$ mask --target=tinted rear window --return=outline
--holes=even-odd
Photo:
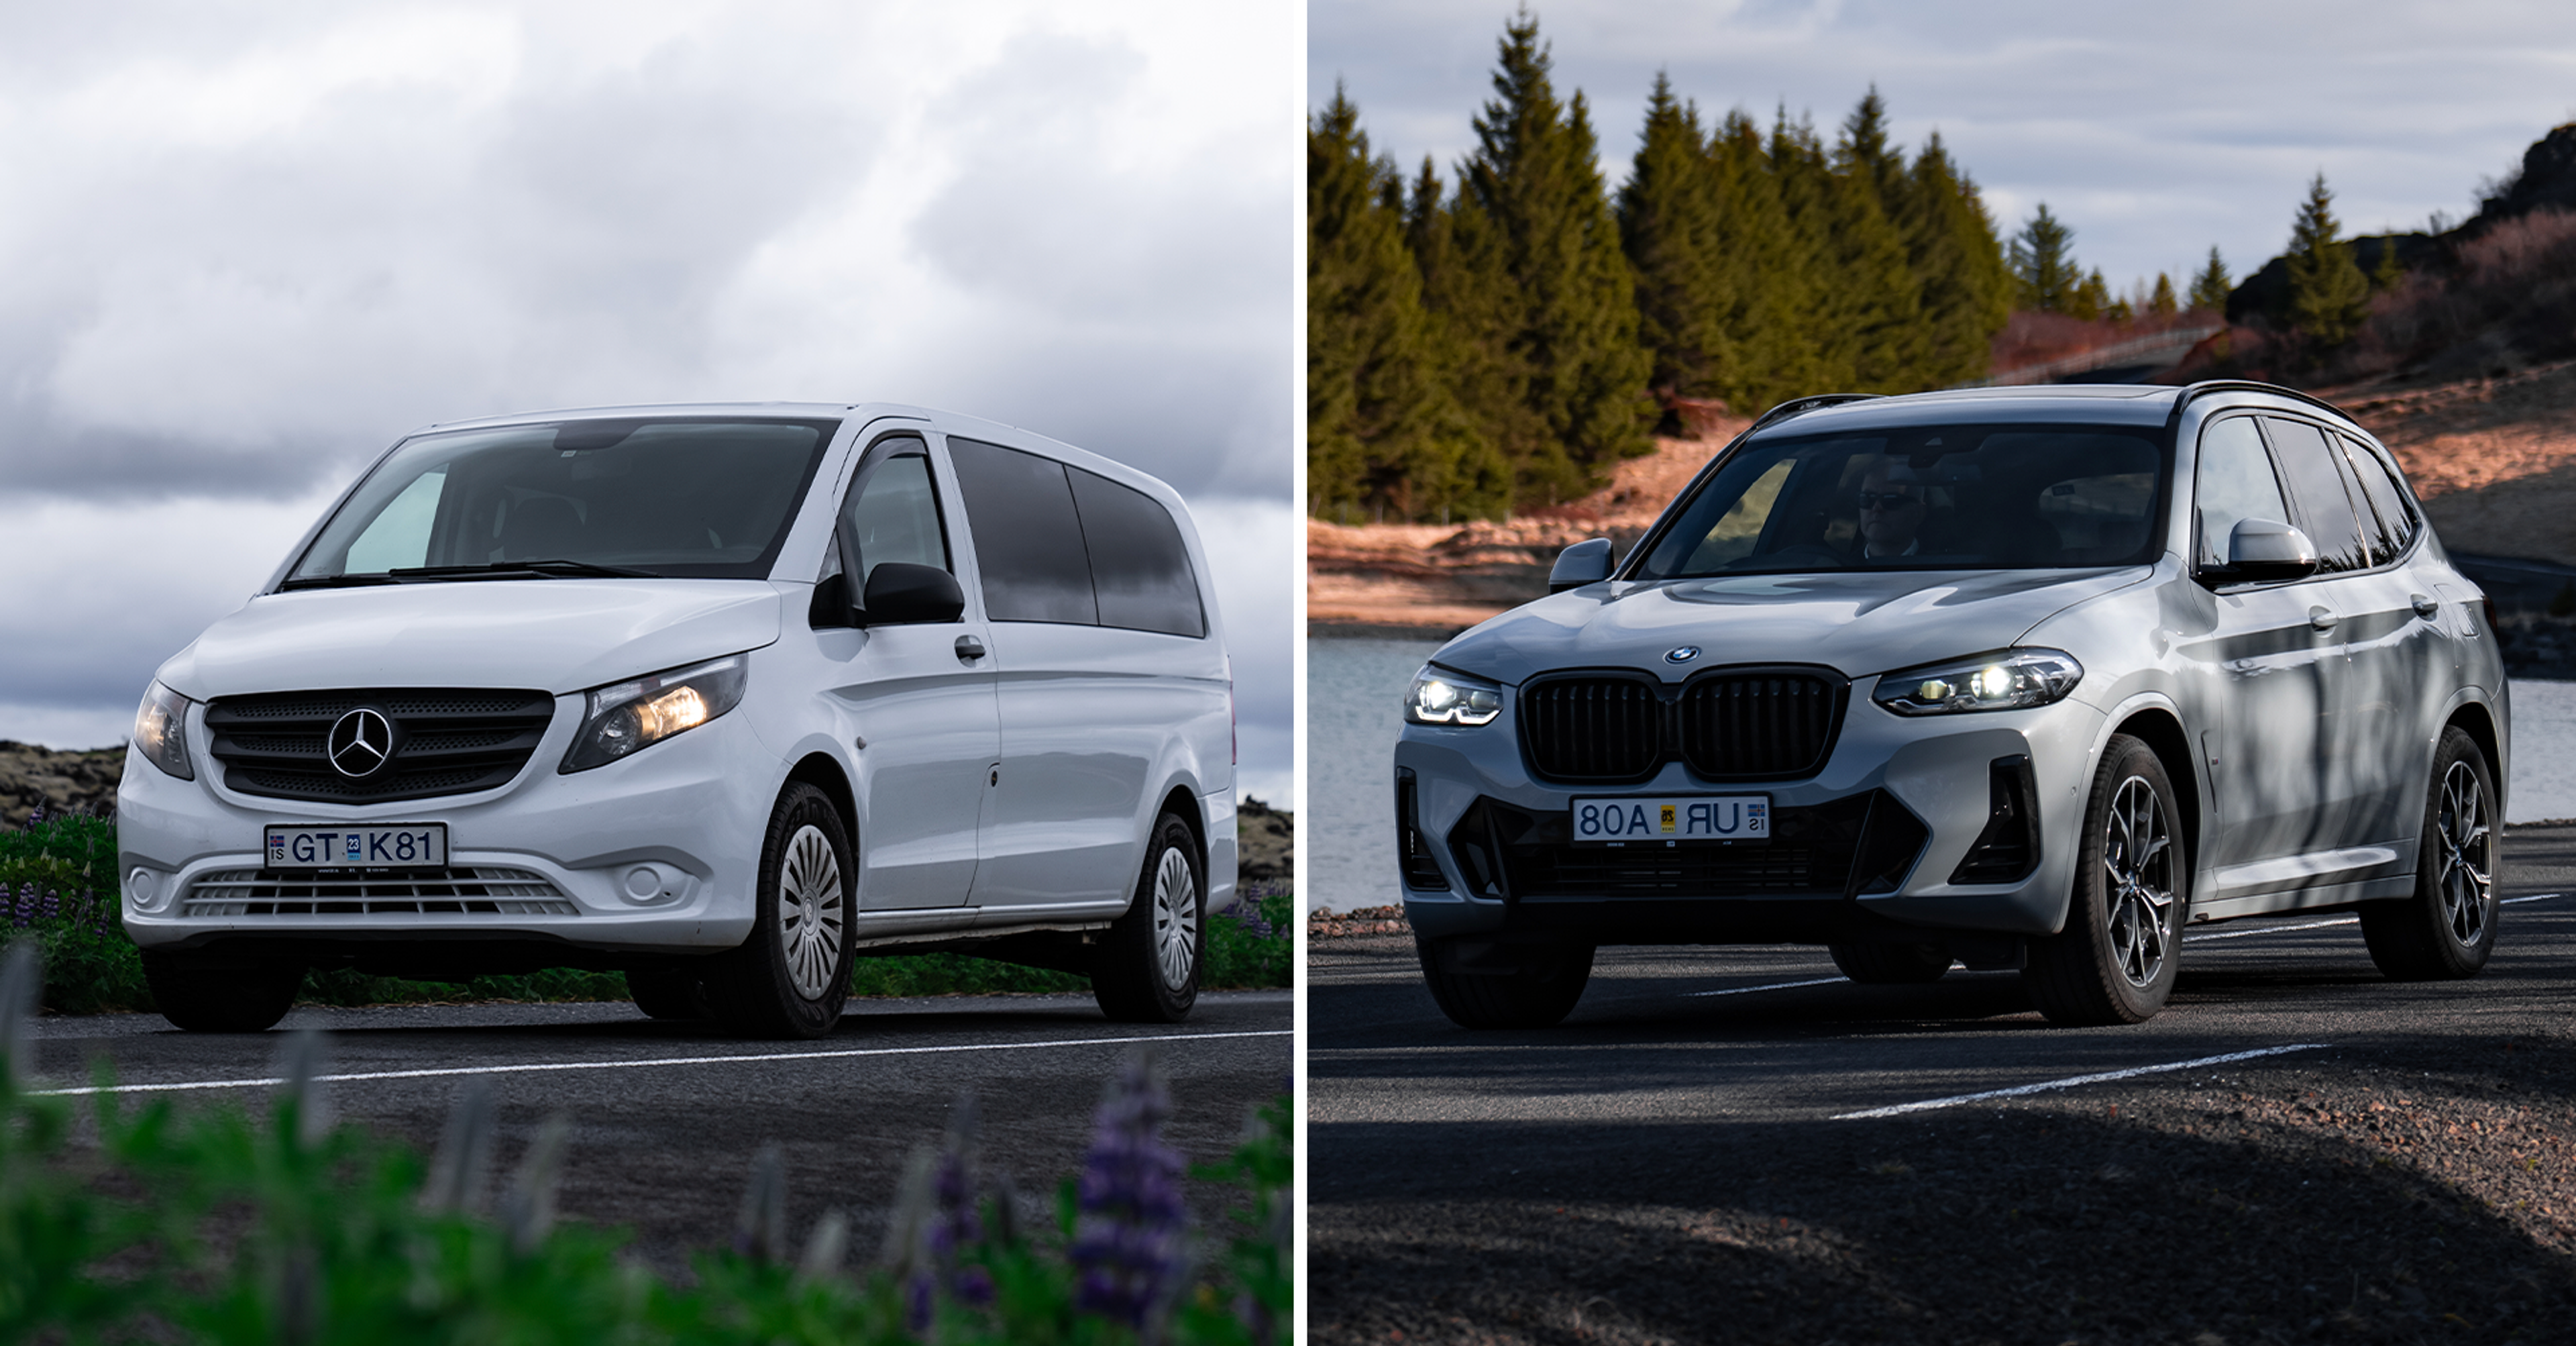
[[[1097,601],[1098,619],[1101,625],[1196,637],[1206,635],[1206,625],[1199,590],[1178,526],[1162,505],[1144,494],[1082,469],[1068,469],[1083,529]]]
[[[971,526],[988,617],[992,620],[1096,624],[1098,618],[1083,531],[1065,466],[1054,460],[978,441],[951,438],[948,443]]]

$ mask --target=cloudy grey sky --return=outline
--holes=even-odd
[[[896,400],[951,408],[1039,430],[1162,475],[1190,498],[1214,553],[1237,673],[1246,789],[1282,801],[1288,792],[1297,521],[1291,489],[1301,8],[1295,3],[917,3],[276,3],[111,3],[0,9],[0,594],[0,737],[71,747],[118,742],[152,668],[255,588],[336,489],[385,444],[419,424],[530,408],[702,399]]]
[[[2135,279],[2195,270],[2214,244],[2239,278],[2282,249],[2309,178],[2325,172],[2349,232],[2420,228],[2433,212],[2471,213],[2481,179],[2506,174],[2532,140],[2576,116],[2576,22],[2564,0],[2446,0],[2445,4],[2174,0],[2153,4],[2069,4],[2059,0],[1589,0],[1532,6],[1554,48],[1559,91],[1588,94],[1613,180],[1624,176],[1655,71],[1669,69],[1678,92],[1714,114],[1741,105],[1768,123],[1776,107],[1812,114],[1828,136],[1875,81],[1909,149],[1936,127],[2009,233],[2042,201],[2076,229],[2075,252],[2123,291]],[[1410,173],[1429,153],[1444,174],[1474,145],[1470,120],[1489,96],[1496,41],[1514,6],[1505,0],[1311,0],[1307,100],[1319,108],[1343,77],[1378,150],[1393,153]]]

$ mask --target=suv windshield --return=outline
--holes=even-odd
[[[2028,569],[2139,564],[2153,560],[2162,539],[2157,527],[2170,466],[2158,431],[2147,427],[2013,424],[1953,424],[1758,440],[1745,444],[1689,497],[1628,578],[1646,580],[1732,574],[1887,568]]]
[[[372,473],[330,519],[285,583],[289,586],[529,574],[764,578],[837,422],[808,420],[639,418],[573,421],[420,435],[405,442]]]

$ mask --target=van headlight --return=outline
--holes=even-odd
[[[2084,674],[2074,656],[2055,649],[2021,648],[1888,673],[1879,678],[1872,698],[1889,711],[1909,716],[2028,708],[2054,703],[2069,694]]]
[[[193,780],[193,770],[185,741],[184,729],[187,711],[192,702],[156,681],[149,686],[138,710],[133,733],[133,743],[140,754],[165,773],[182,780]]]
[[[588,691],[586,717],[558,772],[567,774],[604,765],[719,717],[740,704],[747,681],[747,659],[739,654]]]
[[[1417,674],[1405,703],[1405,719],[1415,724],[1480,726],[1489,723],[1498,715],[1501,708],[1501,685],[1428,665]]]

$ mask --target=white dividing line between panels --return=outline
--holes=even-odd
[[[1830,1121],[1881,1118],[1996,1099],[2025,1096],[2042,1092],[2161,1073],[2179,1071],[2324,1048],[2331,1044],[2294,1044],[2237,1052],[2177,1062],[2129,1068],[1853,1112],[1833,1116]]]
[[[854,1058],[1035,1050],[1172,1042],[1293,1036],[1293,1029],[1125,1036],[1018,1043],[992,1043],[589,1061],[543,1062],[326,1074],[315,1077],[316,1081],[332,1083],[526,1073],[831,1060]],[[38,1096],[72,1096],[270,1087],[287,1083],[283,1076],[217,1080],[74,1087],[29,1091]]]
[[[2345,916],[2339,918],[2289,925],[2194,933],[2184,935],[2185,943],[2204,940],[2240,938],[2270,935],[2323,928],[2359,924],[2358,916]],[[2547,893],[2499,900],[2499,905],[2506,905],[2564,898],[2564,893]]]

